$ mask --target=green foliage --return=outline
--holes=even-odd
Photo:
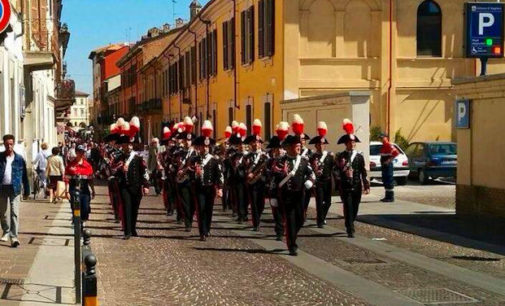
[[[404,150],[409,146],[409,142],[407,138],[404,137],[401,133],[401,129],[400,129],[395,132],[394,142],[403,150]]]
[[[382,131],[381,127],[377,126],[375,126],[370,128],[370,141],[380,141],[380,139],[379,137],[382,132]]]

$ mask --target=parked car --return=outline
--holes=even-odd
[[[421,184],[425,184],[429,182],[430,179],[435,179],[441,177],[456,177],[457,167],[457,147],[456,143],[450,142],[416,142],[409,145],[409,146],[406,150],[409,160],[409,165],[412,175],[416,176]]]
[[[394,172],[394,177],[398,185],[406,185],[410,170],[409,169],[409,163],[407,155],[404,152],[399,146],[393,143],[394,147],[401,153],[393,160]],[[376,141],[372,141],[370,144],[370,179],[375,178],[381,179],[380,149],[383,143]]]

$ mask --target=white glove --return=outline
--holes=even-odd
[[[313,186],[313,182],[311,180],[307,180],[304,184],[306,189],[311,189]]]

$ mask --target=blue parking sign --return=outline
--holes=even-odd
[[[465,13],[466,41],[465,45],[466,51],[466,57],[481,57],[492,58],[503,57],[503,45],[504,35],[503,31],[504,19],[504,3],[491,3],[473,2],[471,3],[465,3]]]
[[[458,128],[470,128],[470,100],[466,99],[458,99],[460,100],[456,100],[454,111],[455,115],[455,127]]]

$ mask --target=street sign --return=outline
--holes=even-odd
[[[9,24],[11,13],[11,9],[10,5],[9,0],[0,0],[0,33],[3,33],[7,28]]]
[[[473,2],[471,3],[465,3],[465,7],[466,49],[466,57],[491,58],[498,58],[504,56],[503,46],[504,36],[503,24],[504,24],[504,3],[491,3]]]
[[[456,100],[455,107],[455,127],[458,128],[462,129],[466,129],[470,128],[470,100],[466,99],[459,99],[461,100]]]

